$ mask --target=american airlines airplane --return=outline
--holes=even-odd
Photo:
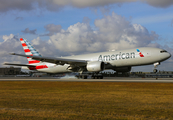
[[[28,64],[24,64],[6,63],[4,64],[7,65],[22,66],[23,69],[35,70],[43,72],[52,73],[58,73],[77,72],[82,73],[86,71],[95,73],[99,73],[99,72],[107,69],[111,69],[117,72],[128,72],[130,71],[132,66],[137,66],[148,65],[153,64],[155,68],[153,72],[157,72],[156,66],[160,65],[160,62],[164,61],[171,57],[171,54],[169,53],[165,50],[157,48],[146,47],[130,49],[117,51],[113,51],[96,53],[80,55],[64,57],[47,57],[41,56],[41,54],[37,52],[35,48],[25,39],[24,38],[20,38],[21,43],[23,47],[25,54],[10,53],[12,54],[10,55],[15,55],[25,57],[27,58],[29,63]],[[82,77],[86,79],[87,78],[86,76]]]

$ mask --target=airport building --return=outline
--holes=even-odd
[[[151,73],[145,74],[145,77],[152,78],[172,78],[173,76],[173,71],[160,71],[157,73]]]
[[[150,78],[173,78],[173,71],[160,71],[156,73],[150,72],[133,72],[123,73],[119,73],[107,71],[104,71],[99,74],[101,74],[105,77],[135,77]],[[0,68],[0,74],[1,78],[3,76],[16,76],[27,75],[31,77],[48,77],[52,76],[50,74],[33,71],[28,72],[30,73],[23,72],[22,73],[21,68],[17,68],[11,67],[7,68],[7,67],[5,68]],[[56,75],[57,74],[53,75],[56,76]],[[60,74],[57,75],[60,76]]]
[[[21,68],[18,68],[10,67],[8,68],[0,68],[0,75],[16,75],[21,73]]]
[[[130,77],[137,77],[150,78],[172,78],[173,76],[173,71],[160,71],[156,73],[150,72],[132,72],[130,73]]]

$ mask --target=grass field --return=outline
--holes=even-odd
[[[154,119],[173,119],[173,84],[169,83],[133,83],[99,82],[42,82],[36,81],[32,82],[28,81],[11,81],[7,82],[3,80],[0,84],[0,120],[21,120],[25,120],[29,119],[36,120],[69,119],[80,119],[84,120],[89,119],[97,120],[104,119],[110,120],[111,119]]]

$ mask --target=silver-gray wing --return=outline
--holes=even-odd
[[[88,63],[87,62],[86,60],[81,60],[71,59],[61,58],[49,57],[35,56],[26,55],[13,53],[9,53],[12,55],[15,55],[25,57],[30,57],[30,58],[44,62],[55,63],[53,64],[62,65],[67,64],[80,66],[84,66]]]

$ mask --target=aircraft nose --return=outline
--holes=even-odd
[[[168,52],[168,58],[172,57],[171,56],[170,52],[169,54]]]
[[[172,55],[168,52],[164,50],[163,50],[159,52],[163,55],[160,56],[162,60],[165,60],[170,58],[171,56]]]
[[[165,56],[165,59],[169,59],[171,56],[170,52],[169,54],[168,52]]]

